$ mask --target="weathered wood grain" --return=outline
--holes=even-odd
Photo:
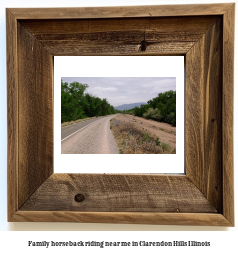
[[[124,19],[80,20],[36,20],[32,21],[28,20],[22,20],[21,23],[36,39],[40,41],[45,48],[53,55],[107,55],[154,55],[158,54],[165,55],[177,55],[185,54],[202,35],[215,23],[218,18],[217,16],[208,16],[205,20],[202,16],[193,18],[189,17],[171,18],[146,18]],[[142,40],[147,42],[146,53],[140,50]]]
[[[19,102],[18,113],[19,117],[18,136],[18,178],[18,203],[19,208],[53,172],[53,57],[42,46],[22,25],[18,23],[18,73],[19,83],[18,81],[19,91],[18,96]]]
[[[186,133],[186,143],[185,147],[186,153],[186,174],[205,195],[210,202],[220,213],[222,210],[222,125],[222,106],[221,102],[222,94],[222,23],[219,19],[194,46],[186,55],[186,115],[185,119]]]
[[[103,32],[118,31],[130,31],[128,30],[142,31],[146,29],[149,29],[150,25],[150,18],[118,18],[116,19],[95,19],[97,20],[91,19],[81,19],[51,20],[21,20],[20,22],[33,36],[40,35],[61,35],[61,36],[65,35],[87,33]]]
[[[101,42],[93,44],[84,43],[84,44],[78,42],[70,41],[63,41],[65,42],[57,41],[49,41],[47,42],[42,42],[42,44],[52,55],[59,56],[95,56],[99,55],[106,56],[114,55],[112,56],[121,55],[140,55],[184,55],[193,46],[194,42],[174,42],[168,43],[164,42],[158,43],[154,43],[146,47],[146,51],[140,51],[141,43],[136,42],[132,43],[128,43],[120,44],[118,42],[112,43],[108,43],[102,44]]]
[[[222,99],[222,139],[223,155],[222,159],[223,167],[223,208],[223,213],[226,218],[234,225],[234,173],[233,150],[233,119],[234,97],[233,99],[234,93],[234,34],[235,12],[235,4],[233,4],[231,8],[227,11],[223,17],[223,76]]]
[[[168,32],[164,33],[153,30],[144,30],[140,31],[134,30],[132,31],[128,30],[126,31],[111,31],[105,32],[85,33],[61,34],[47,34],[35,35],[36,39],[43,43],[47,46],[47,42],[59,42],[66,43],[72,41],[76,43],[77,42],[79,46],[83,46],[83,43],[98,44],[109,44],[109,45],[113,43],[118,44],[128,43],[135,44],[140,44],[143,39],[149,43],[174,42],[196,42],[201,38],[202,34],[200,33],[190,35],[185,33],[177,33],[173,32],[169,33]]]
[[[193,225],[202,226],[227,226],[225,227],[233,226],[226,219],[223,215],[219,214],[207,213],[173,213],[137,212],[85,212],[63,211],[18,211],[13,217],[12,221],[21,222],[68,222],[91,223],[112,223],[135,224],[141,224],[164,225],[188,225],[195,226]]]
[[[215,15],[216,16],[206,16],[206,18],[200,16],[196,17],[172,17],[166,18],[162,17],[138,18],[124,18],[102,19],[77,19],[55,20],[46,20],[42,19],[38,20],[20,20],[19,22],[34,36],[38,35],[43,36],[55,36],[59,35],[64,36],[78,34],[102,32],[123,31],[139,31],[150,30],[159,32],[163,34],[173,34],[171,33],[180,34],[185,34],[188,36],[205,33],[217,20],[219,16]],[[39,36],[38,39],[42,39]]]
[[[112,212],[124,211],[149,212],[174,212],[189,213],[193,212],[208,213],[216,213],[216,210],[194,184],[185,176],[146,175],[122,175],[88,174],[54,174],[43,183],[38,189],[25,203],[20,210],[37,211],[65,211]],[[74,199],[76,194],[82,194],[86,199],[82,202],[76,202]]]
[[[178,55],[185,54],[201,36],[201,34],[193,35],[189,37],[188,35],[171,33],[171,34],[157,34],[152,31],[146,31],[146,41],[148,41],[148,45],[146,48],[146,52],[141,51],[141,42],[144,41],[145,35],[145,31],[113,31],[109,32],[88,33],[74,34],[64,34],[66,35],[54,34],[36,35],[36,37],[49,52],[51,54],[56,56],[71,55],[78,55],[76,56],[85,55],[146,55],[157,55],[159,54],[164,55],[166,54],[171,55],[173,54]]]
[[[165,16],[169,17],[176,16],[187,16],[210,15],[221,15],[225,13],[232,5],[232,3],[224,3],[222,4],[205,4],[171,5],[167,5],[135,6],[131,6],[123,7],[125,6],[111,7],[100,7],[66,8],[10,8],[10,10],[15,17],[20,20],[21,19],[79,19],[77,18],[85,19],[110,18],[125,17],[154,17],[158,16],[162,17]]]
[[[12,216],[18,209],[18,145],[18,72],[17,39],[17,21],[13,15],[6,9],[6,16],[7,48],[7,114],[7,134],[8,144],[7,155],[8,177],[8,220],[10,220]]]

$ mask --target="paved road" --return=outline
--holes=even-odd
[[[110,120],[116,115],[112,115],[103,117],[86,121],[79,124],[72,125],[61,129],[62,130],[61,149],[61,154],[118,154],[119,152],[118,148],[113,135],[110,129]]]
[[[99,120],[101,118],[94,118],[96,119],[92,119],[81,122],[71,125],[61,128],[61,142],[65,142],[63,141],[68,137],[72,135],[76,132],[80,130],[90,124],[94,122],[95,121]]]

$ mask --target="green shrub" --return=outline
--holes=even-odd
[[[152,119],[158,121],[162,120],[161,119],[161,115],[160,112],[158,108],[154,109],[153,108],[149,108],[147,112],[143,114],[143,117],[147,119]]]
[[[143,141],[148,141],[150,136],[149,135],[149,134],[145,132],[144,134],[143,132]]]
[[[156,142],[155,140],[156,145],[160,146],[161,142],[160,143],[159,138],[156,138]]]
[[[174,117],[174,113],[172,112],[170,112],[170,114],[166,116],[166,122],[170,124],[174,123],[173,122]]]
[[[164,152],[167,151],[169,151],[173,148],[168,144],[163,142],[162,141],[161,146]]]

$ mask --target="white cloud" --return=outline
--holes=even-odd
[[[108,92],[113,91],[119,90],[117,88],[113,87],[94,87],[96,88],[92,88],[92,90],[106,91],[110,91]]]

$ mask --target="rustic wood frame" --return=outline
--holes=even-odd
[[[12,222],[34,222],[38,221],[53,222],[139,223],[144,224],[234,226],[233,153],[233,92],[234,52],[234,28],[235,4],[186,5],[82,8],[52,8],[6,9],[7,35],[8,139],[8,220]],[[186,60],[185,139],[186,159],[185,157],[186,175],[173,175],[53,174],[53,57],[57,55],[184,55]],[[79,193],[84,195],[84,202],[76,202],[74,196]]]

